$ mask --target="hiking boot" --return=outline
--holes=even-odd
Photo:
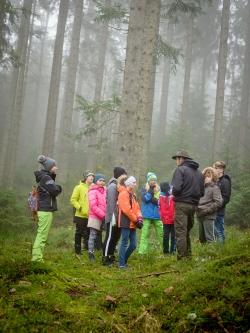
[[[102,259],[102,264],[105,266],[112,266],[113,264],[113,260],[112,262],[111,256],[103,256]]]
[[[88,252],[88,257],[90,262],[94,262],[95,261],[95,257],[93,252]]]
[[[116,262],[116,258],[115,255],[110,255],[112,256],[109,256],[111,263],[115,263]]]

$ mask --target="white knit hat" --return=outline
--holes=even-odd
[[[136,183],[136,178],[133,176],[129,176],[125,182],[124,183],[126,187],[131,185],[135,183]]]

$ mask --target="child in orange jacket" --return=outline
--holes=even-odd
[[[142,217],[141,211],[135,195],[134,190],[136,186],[136,179],[131,175],[125,182],[125,187],[122,187],[119,189],[118,204],[119,213],[118,218],[118,225],[121,229],[121,240],[119,254],[119,268],[127,268],[127,263],[128,259],[136,248],[136,227],[140,228],[143,226]]]

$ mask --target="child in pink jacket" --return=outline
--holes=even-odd
[[[94,244],[97,237],[97,232],[100,230],[103,219],[104,221],[106,210],[106,196],[105,179],[104,175],[100,174],[96,174],[93,183],[89,189],[88,195],[89,203],[89,211],[88,226],[90,229],[88,244],[88,252],[90,261],[95,261],[94,252]]]

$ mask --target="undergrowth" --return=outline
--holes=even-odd
[[[197,230],[193,230],[193,257],[191,261],[176,261],[176,256],[163,256],[157,246],[153,244],[152,250],[148,256],[140,256],[135,252],[129,261],[129,269],[120,271],[117,267],[102,267],[101,262],[101,253],[96,253],[96,262],[92,264],[88,263],[86,251],[83,255],[81,261],[74,257],[73,250],[74,229],[72,225],[53,224],[45,251],[45,264],[35,264],[30,262],[32,245],[35,235],[35,228],[32,221],[18,207],[18,201],[13,211],[7,209],[8,218],[2,216],[0,220],[1,235],[0,272],[0,332],[47,332],[151,332],[247,332],[250,328],[250,280],[249,250],[250,246],[249,233],[233,228],[226,229],[227,237],[225,245],[215,244],[201,246],[196,240]],[[17,210],[22,219],[15,215]],[[9,197],[9,201],[13,202],[13,197]]]

